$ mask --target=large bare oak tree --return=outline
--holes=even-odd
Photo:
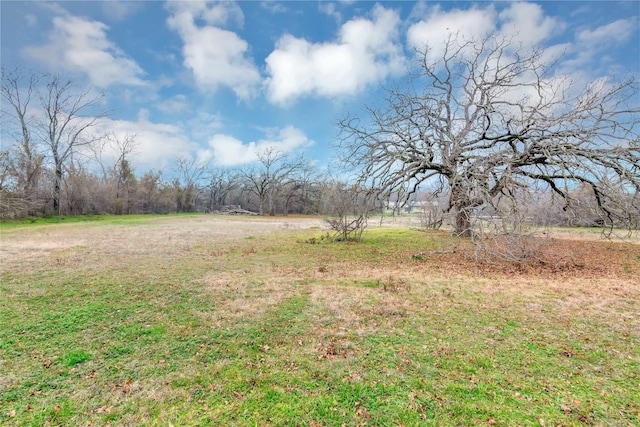
[[[520,191],[541,183],[571,206],[571,190],[583,185],[590,187],[597,205],[608,225],[628,216],[616,201],[621,194],[638,202],[640,195],[640,164],[639,119],[640,105],[635,76],[619,82],[604,78],[581,86],[559,71],[558,62],[553,62],[544,51],[520,46],[508,38],[493,36],[480,41],[471,41],[451,36],[443,49],[425,49],[419,53],[419,65],[405,85],[389,88],[382,107],[366,107],[362,115],[349,115],[340,120],[340,148],[349,165],[359,171],[359,179],[388,195],[408,186],[411,193],[422,183],[434,184],[449,194],[449,210],[455,216],[455,231],[458,235],[471,236],[473,212],[493,204],[501,196],[513,196]]]

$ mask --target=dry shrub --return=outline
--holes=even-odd
[[[561,260],[548,250],[552,242],[547,234],[539,235],[532,233],[522,233],[477,235],[473,237],[474,251],[474,258],[476,262],[494,262],[505,261],[515,263],[555,263]]]
[[[359,242],[363,233],[367,226],[367,221],[368,219],[366,214],[362,214],[352,217],[346,216],[340,216],[336,218],[328,218],[326,221],[335,234],[332,241],[354,241]]]
[[[438,206],[434,206],[432,205],[422,210],[420,217],[420,221],[422,229],[438,230],[442,227],[445,222],[446,217],[445,210]]]
[[[548,250],[552,242],[548,230],[531,224],[528,220],[525,212],[519,211],[516,201],[509,200],[506,206],[511,209],[501,210],[496,208],[492,215],[477,218],[474,222],[474,231],[471,238],[474,248],[474,261],[479,262],[504,262],[520,264],[530,264],[534,263],[549,264],[554,264],[560,261],[560,257],[555,256]]]

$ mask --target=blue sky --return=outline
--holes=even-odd
[[[122,134],[135,134],[138,145],[133,163],[138,171],[167,168],[177,157],[190,157],[209,162],[213,167],[234,167],[255,161],[257,152],[271,146],[284,153],[300,154],[328,166],[334,156],[335,121],[345,113],[379,101],[382,87],[404,76],[414,57],[414,47],[440,44],[449,32],[457,31],[466,36],[481,37],[489,33],[516,34],[519,39],[563,54],[560,71],[581,82],[610,76],[616,78],[640,71],[640,1],[461,2],[243,1],[222,3],[199,1],[45,1],[1,1],[1,57],[3,66],[62,73],[107,94],[104,107],[111,113],[100,129]]]

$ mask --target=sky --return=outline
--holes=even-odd
[[[103,103],[110,116],[100,124],[100,130],[122,135],[135,135],[137,145],[132,161],[137,171],[168,168],[179,157],[197,160],[219,168],[243,166],[255,162],[259,153],[270,147],[284,154],[300,155],[330,170],[336,156],[337,120],[349,112],[380,103],[384,88],[403,79],[416,59],[415,48],[441,45],[450,32],[478,38],[491,34],[510,34],[520,41],[563,53],[558,71],[578,80],[595,80],[603,77],[618,78],[640,71],[640,1],[465,2],[347,1],[248,1],[226,2],[190,1],[0,1],[0,5],[1,25],[1,61],[4,68],[58,73],[73,79],[78,85],[106,93]]]

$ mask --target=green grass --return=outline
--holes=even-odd
[[[13,229],[19,227],[44,225],[59,224],[90,223],[113,224],[137,224],[144,223],[151,220],[156,220],[160,218],[166,218],[187,217],[204,215],[200,213],[182,213],[178,214],[169,214],[165,215],[159,214],[145,214],[123,215],[70,215],[46,217],[28,217],[17,219],[0,219],[0,230],[5,229]]]
[[[222,243],[202,236],[190,242],[189,251],[168,244],[117,257],[104,246],[94,253],[72,248],[63,252],[65,263],[53,256],[3,264],[0,288],[0,424],[21,426],[86,425],[292,425],[308,426],[405,425],[637,425],[640,421],[640,342],[638,333],[620,320],[639,313],[637,289],[630,289],[611,311],[566,311],[571,298],[540,278],[531,277],[524,292],[472,274],[442,271],[437,260],[415,260],[411,255],[458,244],[445,235],[394,229],[367,230],[362,243],[308,243],[320,230],[242,238]],[[579,300],[595,306],[586,287]],[[115,222],[104,223],[106,236]]]
[[[68,351],[64,353],[62,359],[64,366],[68,367],[72,367],[79,364],[86,362],[92,359],[93,357],[91,354],[83,350],[71,350],[73,351]]]

